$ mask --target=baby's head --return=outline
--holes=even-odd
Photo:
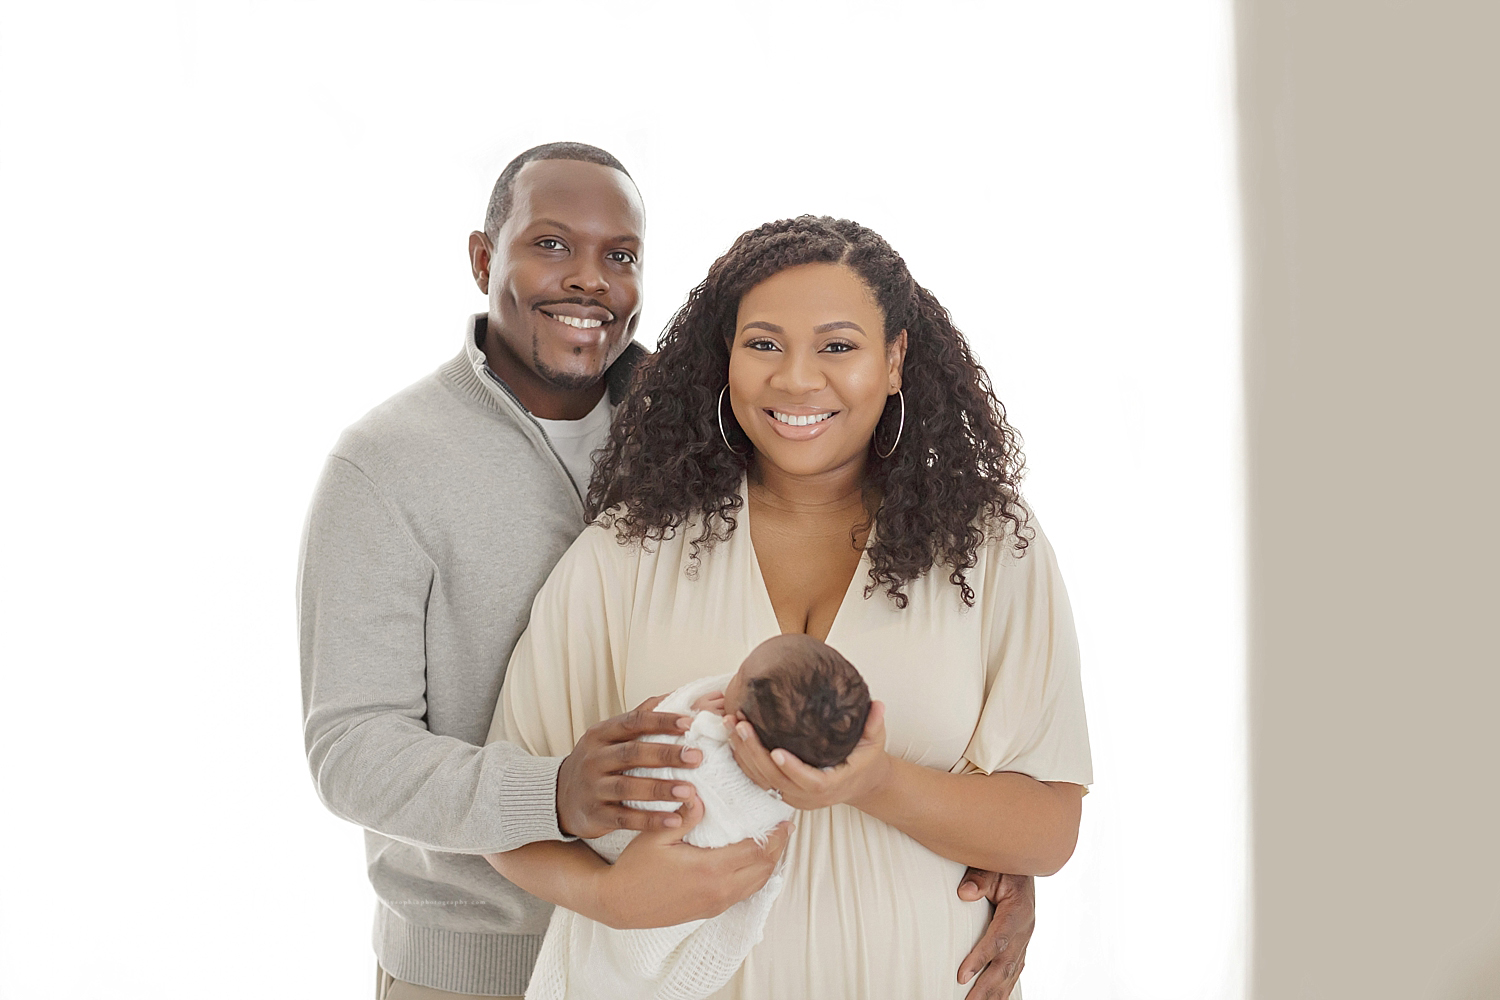
[[[813,767],[829,767],[844,762],[861,737],[871,706],[869,691],[859,672],[838,652],[822,642],[804,634],[790,633],[774,637],[755,647],[725,688],[725,715],[741,712],[754,728],[765,749],[783,748]]]

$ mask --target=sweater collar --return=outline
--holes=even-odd
[[[503,413],[528,412],[511,391],[498,377],[487,371],[487,360],[480,345],[486,331],[487,314],[471,315],[467,321],[462,353],[442,368],[444,374],[467,396],[487,409]],[[619,405],[627,394],[634,371],[650,353],[633,340],[605,373],[606,386],[611,405]]]

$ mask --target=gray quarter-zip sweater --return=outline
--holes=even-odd
[[[488,368],[480,347],[486,317],[471,317],[462,353],[435,372],[371,411],[343,434],[330,455],[315,493],[303,537],[298,592],[305,744],[317,791],[331,811],[366,828],[367,867],[378,898],[373,942],[382,967],[397,979],[452,992],[495,995],[523,993],[552,908],[503,879],[478,855],[559,838],[555,799],[559,758],[536,758],[505,742],[483,747],[508,661],[544,579],[585,525],[582,498],[540,426]],[[643,350],[633,343],[607,374],[611,399],[618,401]]]

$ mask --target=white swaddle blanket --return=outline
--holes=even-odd
[[[725,985],[763,934],[766,917],[783,884],[779,871],[759,891],[715,917],[662,928],[618,930],[560,907],[555,909],[526,993],[527,1000],[606,998],[610,1000],[701,1000]],[[705,807],[704,818],[683,837],[686,843],[705,848],[723,847],[751,837],[761,843],[777,824],[792,817],[795,810],[753,783],[733,759],[723,718],[709,711],[696,712],[691,728],[682,736],[647,736],[642,739],[698,747],[704,756],[696,769],[656,768],[633,769],[630,774],[692,782]],[[702,679],[677,689],[660,703],[657,711],[690,713],[692,703],[705,694],[722,690],[732,674]],[[622,829],[586,843],[612,863],[636,834]],[[668,812],[678,806],[667,802],[629,802],[634,807]]]

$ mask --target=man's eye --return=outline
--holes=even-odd
[[[536,245],[544,249],[551,250],[558,250],[565,249],[564,245],[561,241],[554,238],[544,238],[537,241]]]
[[[634,255],[626,251],[620,250],[610,252],[606,257],[618,263],[627,264],[634,263],[636,259]]]

